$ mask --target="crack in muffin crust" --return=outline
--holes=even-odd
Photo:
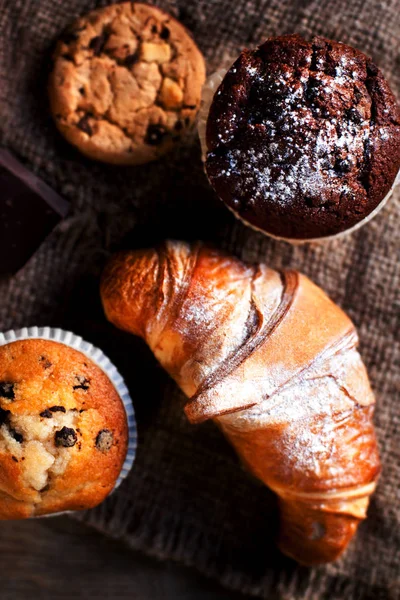
[[[346,45],[321,38],[314,38],[310,43],[295,34],[270,39],[254,51],[245,50],[227,73],[213,98],[207,121],[207,145],[206,170],[212,185],[222,200],[242,219],[259,229],[280,237],[296,239],[315,238],[333,235],[350,228],[372,212],[385,197],[394,183],[400,164],[400,115],[393,96],[381,73],[364,54]]]
[[[182,25],[170,16],[154,7],[136,3],[126,2],[94,11],[78,20],[61,37],[54,53],[54,66],[49,83],[50,104],[57,126],[69,141],[90,157],[118,164],[140,164],[156,159],[186,134],[193,124],[200,104],[201,88],[205,78],[204,58]]]

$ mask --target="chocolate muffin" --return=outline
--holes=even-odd
[[[84,509],[97,505],[112,491],[124,461],[127,449],[128,431],[124,406],[112,383],[103,371],[83,354],[61,343],[40,339],[28,339],[7,344],[0,348],[0,519],[17,519],[68,510]]]
[[[357,226],[381,205],[391,191],[400,167],[400,112],[389,86],[379,69],[361,52],[345,44],[317,37],[310,42],[297,35],[288,35],[269,39],[255,50],[244,50],[225,76],[212,100],[208,115],[206,131],[206,172],[217,194],[236,215],[249,224],[271,235],[292,240],[303,240],[333,236]]]

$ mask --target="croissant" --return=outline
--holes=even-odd
[[[159,361],[189,398],[184,409],[190,422],[195,424],[212,418],[234,447],[246,468],[278,495],[281,522],[278,544],[282,551],[302,564],[310,565],[332,561],[346,548],[360,521],[365,518],[370,496],[375,489],[380,468],[377,446],[372,420],[374,401],[366,370],[356,349],[358,338],[352,322],[323,292],[306,277],[295,271],[276,272],[263,264],[251,265],[200,244],[167,242],[161,249],[120,253],[112,258],[106,268],[101,282],[101,296],[107,318],[118,327],[143,338]]]

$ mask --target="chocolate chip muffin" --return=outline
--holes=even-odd
[[[269,39],[255,50],[244,50],[225,76],[211,102],[206,127],[206,172],[217,194],[235,214],[252,226],[274,236],[295,240],[304,240],[332,236],[350,229],[359,224],[376,210],[390,193],[400,167],[400,112],[388,84],[380,71],[366,55],[348,45],[317,37],[310,42],[296,34]]]
[[[156,159],[166,152],[192,128],[200,104],[201,90],[205,77],[205,67],[202,55],[184,27],[172,17],[153,6],[137,3],[125,2],[94,11],[81,18],[66,31],[57,44],[54,56],[54,64],[49,83],[51,109],[57,125],[62,134],[83,153],[94,159],[116,164],[142,164]]]
[[[112,383],[101,369],[83,354],[61,343],[39,339],[29,339],[0,346],[0,519],[19,519],[61,511],[85,509],[97,505],[112,491],[124,461],[127,449],[128,433],[125,409]]]

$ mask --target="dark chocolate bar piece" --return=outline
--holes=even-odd
[[[69,209],[69,203],[35,175],[29,171],[6,150],[0,148],[0,275],[14,274],[21,269],[56,225],[65,217]]]

